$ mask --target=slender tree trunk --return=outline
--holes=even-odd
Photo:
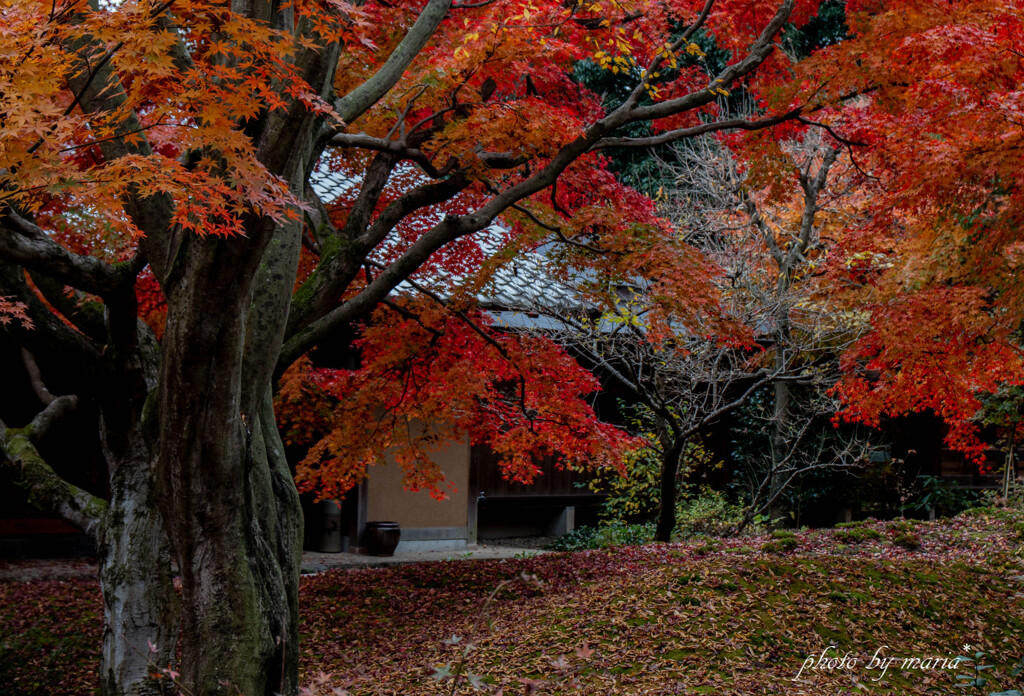
[[[1004,468],[1004,475],[1003,498],[1008,497],[1010,485],[1014,477],[1015,471],[1014,451],[1016,436],[1017,424],[1013,423],[1008,443],[1008,451]]]
[[[138,320],[134,289],[129,285],[121,293],[107,298],[106,320],[107,342],[103,368],[118,376],[118,380],[100,398],[99,436],[108,468],[109,501],[97,541],[101,553],[100,580],[104,601],[104,636],[100,670],[101,690],[104,695],[128,696],[172,693],[172,685],[165,679],[152,677],[155,670],[166,669],[174,664],[180,624],[179,601],[173,586],[170,543],[156,499],[155,462],[155,433],[152,429],[153,415],[146,410],[158,381],[159,348],[150,329]]]
[[[772,502],[769,507],[769,516],[772,523],[785,516],[785,509],[782,503],[781,493],[786,480],[784,472],[779,470],[779,465],[786,457],[789,444],[787,430],[791,395],[789,384],[784,380],[777,380],[774,384],[773,415],[772,450],[769,492],[769,498]],[[776,346],[774,360],[774,369],[778,371],[785,367],[785,347],[781,342]],[[783,335],[788,337],[788,326],[783,329]]]
[[[684,440],[675,440],[670,442],[668,446],[663,446],[663,455],[660,492],[660,503],[659,514],[655,534],[655,541],[669,542],[676,524],[675,513],[675,502],[677,494],[677,478],[681,457],[686,444]]]

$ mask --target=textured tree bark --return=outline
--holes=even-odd
[[[655,541],[669,543],[676,524],[675,513],[675,503],[677,492],[677,478],[680,460],[686,444],[685,440],[672,440],[669,446],[663,446],[663,458],[660,491],[660,504],[658,520],[655,532]]]
[[[27,429],[0,434],[0,456],[21,469],[23,482],[34,500],[53,509],[88,533],[96,543],[100,559],[99,579],[104,600],[104,634],[100,665],[100,683],[102,696],[154,696],[171,692],[170,684],[151,678],[155,667],[166,667],[172,664],[178,637],[178,615],[177,596],[172,583],[169,545],[154,499],[151,465],[146,447],[138,446],[135,458],[121,460],[112,467],[110,500],[106,502],[63,481],[41,457],[31,441],[44,419],[37,417]]]
[[[150,678],[153,671],[173,666],[178,638],[179,616],[178,598],[172,583],[170,547],[155,500],[150,461],[141,461],[122,464],[111,480],[111,495],[99,545],[101,559],[99,576],[104,602],[104,633],[100,667],[101,695],[106,696],[145,696],[174,693],[169,682]]]
[[[182,577],[183,654],[182,671],[184,683],[196,695],[240,692],[248,696],[296,693],[298,659],[298,584],[301,555],[302,521],[297,494],[273,417],[268,377],[277,353],[264,343],[259,366],[246,365],[246,321],[257,267],[250,256],[259,240],[195,240],[186,261],[192,267],[171,297],[161,375],[160,502],[169,525]],[[252,369],[264,377],[262,394],[249,409],[244,406],[253,383],[241,377]]]
[[[175,285],[168,284],[168,312],[159,385],[160,433],[158,467],[158,497],[174,546],[182,579],[182,675],[187,688],[197,695],[240,692],[249,696],[273,692],[270,682],[282,661],[274,658],[283,640],[288,619],[283,577],[272,550],[276,545],[260,511],[274,505],[261,481],[266,477],[267,463],[254,445],[255,414],[242,412],[242,374],[246,319],[252,295],[252,284],[258,260],[267,242],[266,236],[249,239],[185,239],[177,264],[182,268]]]

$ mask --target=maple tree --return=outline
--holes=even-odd
[[[791,128],[785,139],[755,136],[739,140],[730,136],[735,152],[691,154],[674,167],[676,186],[670,189],[666,206],[681,229],[687,229],[706,255],[725,268],[724,296],[766,349],[760,358],[775,376],[763,392],[744,404],[746,453],[741,457],[750,507],[747,518],[768,512],[773,519],[783,518],[782,497],[789,487],[810,473],[859,465],[866,459],[866,443],[849,433],[840,434],[830,422],[839,407],[829,392],[839,378],[839,356],[865,332],[863,317],[842,303],[833,268],[837,249],[843,259],[845,235],[864,218],[863,177],[837,140],[820,128]],[[770,432],[756,444],[749,439],[765,428]]]
[[[91,534],[98,544],[106,626],[100,675],[103,693],[155,693],[148,663],[171,664],[181,626],[182,682],[191,693],[293,693],[297,688],[299,560],[302,522],[295,487],[273,413],[274,378],[342,325],[369,318],[407,278],[476,270],[487,255],[474,236],[500,219],[510,232],[496,264],[553,235],[574,250],[589,246],[624,252],[602,255],[645,274],[668,268],[656,242],[664,230],[638,206],[614,205],[631,197],[605,169],[601,148],[646,146],[724,129],[768,127],[794,115],[792,109],[748,119],[721,117],[715,99],[742,82],[751,90],[789,76],[774,47],[784,26],[812,15],[814,2],[544,3],[512,1],[419,4],[179,0],[108,3],[22,1],[0,4],[0,129],[0,293],[30,321],[7,321],[3,335],[20,347],[43,409],[25,426],[2,428],[3,458],[17,465],[32,496]],[[66,483],[39,453],[50,425],[85,402],[94,406],[109,480],[106,499]],[[475,356],[486,369],[539,383],[562,359],[552,345],[493,337]],[[568,78],[572,65],[585,58],[612,72],[635,71],[641,80],[619,104],[607,105]],[[592,415],[571,405],[582,395],[530,387],[516,416],[524,426],[553,399],[568,399],[559,418],[587,424]],[[720,72],[708,76],[693,38],[699,30],[712,35],[733,57]],[[554,442],[542,427],[500,431],[480,413],[482,428],[513,447]],[[474,394],[495,406],[490,418],[512,416],[504,386],[477,380]],[[337,200],[322,200],[316,183],[326,168],[350,183]],[[380,330],[422,342],[417,328],[380,309]],[[473,336],[453,327],[432,335],[454,351]],[[658,134],[632,139],[617,129],[653,120]],[[409,376],[434,369],[406,355]],[[410,463],[413,484],[428,485],[432,478]],[[336,486],[349,474],[329,472],[316,483]],[[181,575],[181,600],[172,584],[171,556]],[[666,275],[699,285],[683,266]],[[593,387],[578,374],[569,391]]]
[[[931,409],[949,424],[948,442],[980,462],[984,446],[977,436],[975,414],[983,407],[978,397],[1021,382],[1023,365],[1019,339],[1022,305],[1019,279],[1022,202],[1024,198],[1019,161],[1022,127],[1024,60],[1019,48],[1024,32],[1020,2],[949,3],[916,1],[892,6],[867,1],[846,4],[852,38],[818,53],[797,68],[805,73],[793,84],[812,89],[828,84],[816,94],[822,108],[815,116],[855,146],[857,163],[870,177],[871,217],[847,237],[845,253],[839,256],[851,305],[870,312],[871,331],[845,356],[846,377],[839,389],[850,419],[876,425],[883,416]]]

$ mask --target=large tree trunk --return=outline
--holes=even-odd
[[[225,693],[254,696],[297,693],[298,667],[298,588],[301,556],[302,520],[298,497],[273,417],[271,384],[283,341],[301,246],[301,223],[281,224],[255,215],[246,220],[245,238],[184,237],[162,282],[168,305],[159,387],[159,497],[182,577],[182,671],[185,687],[196,696]],[[293,110],[268,113],[254,136],[261,161],[301,196],[316,156],[320,117],[295,104]],[[306,79],[328,92],[337,58],[337,45],[330,46],[301,67]]]
[[[183,595],[182,670],[185,686],[196,695],[237,692],[257,696],[295,688],[285,675],[294,622],[289,593],[297,584],[298,567],[281,562],[280,549],[291,547],[274,520],[291,502],[277,503],[278,472],[271,470],[265,440],[267,428],[256,409],[247,410],[242,398],[246,325],[256,268],[267,242],[267,233],[247,239],[189,238],[180,256],[181,276],[168,294],[169,307],[160,380],[159,497],[180,567]]]
[[[136,696],[174,693],[166,680],[154,680],[151,676],[155,669],[163,669],[173,666],[178,639],[179,617],[178,598],[172,583],[170,547],[155,500],[150,461],[135,461],[120,465],[112,477],[109,506],[100,540],[100,581],[104,602],[104,633],[100,669],[102,696]]]

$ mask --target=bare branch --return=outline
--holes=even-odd
[[[42,380],[39,368],[32,354],[26,348],[22,348],[22,358],[32,386],[40,401],[46,405],[51,404],[57,397],[49,392]]]
[[[394,155],[401,159],[415,162],[431,178],[437,179],[446,175],[449,171],[437,169],[426,154],[418,148],[410,147],[400,141],[373,137],[362,133],[356,134],[341,133],[332,137],[328,144],[335,147],[348,147],[365,149]]]
[[[41,442],[54,424],[71,412],[78,409],[78,398],[74,395],[64,395],[66,396],[55,397],[47,405],[33,420],[30,427],[30,437],[35,444]]]
[[[641,138],[619,137],[606,137],[597,142],[592,149],[602,149],[610,147],[650,147],[674,142],[708,133],[726,130],[745,130],[750,131],[764,129],[794,118],[802,111],[799,107],[782,114],[762,119],[732,119],[724,121],[710,122],[697,126],[669,131],[653,136]]]

